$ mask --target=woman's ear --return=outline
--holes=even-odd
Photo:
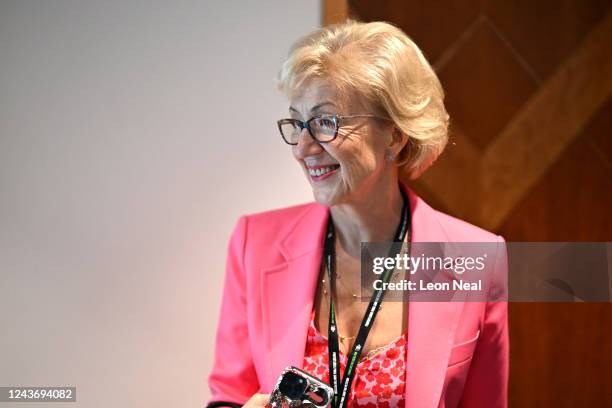
[[[392,138],[391,143],[388,148],[393,152],[396,157],[408,142],[408,136],[398,127],[395,124],[392,129]]]

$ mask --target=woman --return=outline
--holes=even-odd
[[[418,177],[441,153],[447,141],[448,116],[443,105],[443,91],[435,74],[416,45],[399,29],[387,23],[348,22],[316,31],[295,44],[279,75],[280,88],[290,99],[290,118],[279,120],[279,130],[310,183],[315,199],[313,203],[241,217],[230,240],[222,307],[216,342],[216,360],[208,381],[213,395],[210,406],[264,407],[280,373],[288,365],[298,366],[329,383],[331,378],[337,389],[348,389],[335,406],[478,407],[506,407],[508,360],[507,305],[501,302],[386,302],[381,309],[356,299],[360,289],[360,242],[503,242],[502,238],[432,209],[410,190],[405,182]],[[364,330],[364,315],[374,308],[374,322]],[[346,374],[348,357],[356,357],[357,364]],[[340,358],[339,363],[328,369],[330,355]],[[503,272],[506,260],[501,255],[496,265]]]

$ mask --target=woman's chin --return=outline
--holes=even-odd
[[[341,195],[335,190],[319,188],[313,188],[313,196],[315,201],[319,204],[328,207],[334,206],[340,202]]]
[[[325,191],[321,189],[314,188],[313,191],[313,196],[315,201],[319,204],[328,207],[330,207],[335,204],[336,200],[335,201],[335,196],[332,192],[328,191]]]

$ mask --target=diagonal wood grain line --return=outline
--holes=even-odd
[[[581,45],[573,54],[524,106],[497,138],[490,143],[482,158],[481,191],[480,224],[495,231],[501,225],[512,210],[560,156],[568,145],[579,135],[581,130],[612,93],[612,54],[610,50],[612,35],[612,9],[592,30]]]
[[[440,159],[419,178],[419,182],[426,186],[446,208],[451,209],[455,216],[468,220],[476,222],[479,215],[478,211],[480,204],[480,185],[477,178],[481,172],[480,168],[482,154],[469,137],[457,126],[451,125],[449,133],[449,143]],[[409,176],[401,173],[402,179],[409,180]]]
[[[476,17],[463,31],[441,54],[432,65],[432,66],[437,73],[441,72],[448,64],[461,50],[475,34],[476,32],[486,21],[485,15],[481,12]]]

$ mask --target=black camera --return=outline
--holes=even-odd
[[[331,387],[317,378],[295,367],[289,366],[283,370],[272,393],[268,406],[272,408],[299,407],[309,407],[324,408],[330,403],[334,393]]]

